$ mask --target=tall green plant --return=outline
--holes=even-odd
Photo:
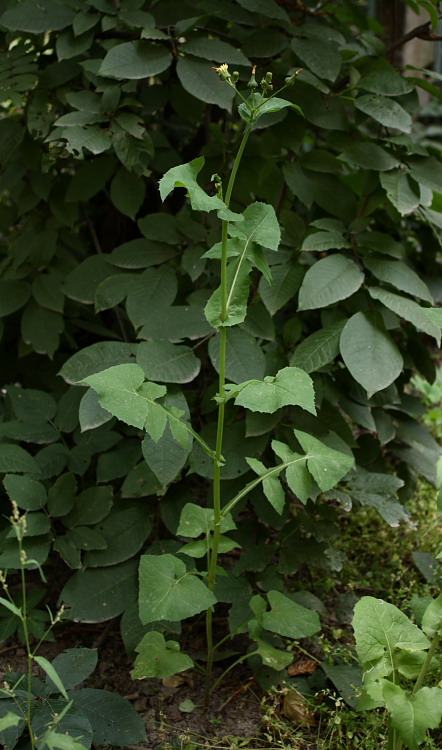
[[[223,501],[221,490],[222,469],[226,461],[223,455],[224,428],[226,403],[231,400],[253,412],[271,414],[286,406],[298,406],[316,415],[313,383],[308,374],[296,367],[286,367],[262,380],[251,380],[237,384],[226,384],[227,330],[243,322],[247,314],[251,271],[255,267],[271,279],[271,272],[262,248],[277,252],[280,240],[280,230],[274,209],[268,204],[254,202],[241,213],[230,211],[230,199],[242,156],[252,129],[263,116],[295,105],[272,94],[271,73],[267,73],[261,82],[261,93],[252,92],[247,99],[240,93],[239,113],[246,124],[232,167],[224,198],[222,184],[217,175],[217,195],[209,196],[198,184],[197,177],[205,163],[201,158],[169,170],[160,181],[160,193],[164,200],[176,186],[186,188],[193,210],[216,211],[221,221],[221,242],[214,253],[220,256],[220,285],[209,298],[205,310],[207,321],[217,330],[219,341],[219,384],[215,398],[218,412],[214,452],[181,420],[182,412],[168,408],[159,400],[166,395],[166,388],[144,380],[144,372],[138,364],[119,365],[87,378],[83,381],[96,391],[101,407],[128,423],[144,428],[155,443],[161,440],[168,421],[174,439],[187,447],[188,433],[195,436],[213,461],[213,508],[187,502],[182,511],[177,532],[178,536],[204,539],[184,545],[179,552],[192,558],[206,556],[206,571],[188,570],[181,558],[169,555],[142,555],[140,566],[140,618],[143,623],[165,620],[180,620],[206,610],[207,653],[206,672],[206,704],[212,687],[212,667],[217,646],[213,640],[213,609],[217,600],[215,592],[219,569],[219,555],[239,545],[225,533],[236,528],[232,515],[238,503],[260,483],[268,500],[278,514],[283,512],[285,497],[278,476],[285,470],[290,489],[307,502],[313,477],[322,491],[328,491],[347,474],[353,464],[353,458],[295,428],[294,435],[304,453],[295,453],[282,443],[274,446],[275,453],[284,461],[268,470],[262,462],[250,456],[246,459],[250,467],[259,476],[227,501]],[[317,614],[302,607],[278,591],[268,591],[269,611],[263,597],[253,597],[250,603],[249,632],[259,645],[249,656],[259,653],[264,663],[279,669],[291,661],[290,655],[278,652],[261,639],[263,628],[292,638],[313,635],[320,627]],[[149,675],[154,663],[151,636],[137,647],[140,653],[135,666],[135,675],[142,676],[140,663]],[[222,79],[236,91],[237,73],[230,74],[226,64],[216,70]],[[177,671],[187,667],[192,663],[176,651]],[[258,88],[253,70],[249,88]],[[295,74],[286,78],[286,87],[294,82]],[[170,674],[173,656],[169,654],[167,670]],[[167,643],[162,648],[172,650]]]

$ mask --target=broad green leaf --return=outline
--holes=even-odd
[[[392,204],[402,216],[412,213],[418,206],[420,202],[420,197],[418,192],[414,187],[408,178],[407,174],[399,169],[395,169],[388,172],[380,174],[380,181],[382,186],[386,192],[388,198]]]
[[[273,475],[263,477],[262,485],[263,491],[269,502],[278,514],[281,515],[285,505],[286,497],[282,486],[277,476]],[[262,462],[253,458],[246,458],[247,463],[254,472],[260,476],[267,474],[268,470]]]
[[[179,56],[177,63],[177,76],[184,90],[200,101],[210,104],[214,104],[221,108],[230,112],[235,94],[232,88],[220,80],[218,76],[208,63],[195,57],[189,56]]]
[[[171,383],[186,383],[191,381],[198,375],[201,365],[200,360],[196,357],[191,348],[183,345],[177,345],[167,341],[147,341],[139,344],[137,356],[137,362],[148,379]]]
[[[322,491],[326,492],[336,485],[350,470],[354,464],[354,459],[352,455],[348,455],[332,448],[311,435],[299,430],[295,430],[294,432],[297,439],[306,453],[307,463],[307,467]]]
[[[291,44],[292,49],[309,70],[320,78],[326,78],[327,80],[334,81],[338,75],[341,67],[341,57],[336,45],[331,42],[326,38],[322,39],[309,38],[305,39],[301,38],[294,38]]]
[[[184,53],[221,63],[229,63],[237,65],[251,66],[251,62],[242,52],[226,42],[217,39],[200,37],[194,37],[180,45],[179,50]]]
[[[313,382],[307,373],[296,367],[286,367],[278,372],[276,376],[266,376],[263,381],[249,381],[238,386],[239,392],[235,399],[235,403],[253,411],[272,413],[285,406],[294,405],[300,406],[311,413],[316,414]],[[229,389],[236,392],[237,386],[230,386]]]
[[[86,568],[94,568],[114,565],[125,561],[137,554],[145,543],[152,530],[152,516],[148,509],[142,504],[125,503],[124,505],[117,505],[105,519],[99,524],[98,529],[105,542],[105,549],[92,549],[84,554],[83,561]]]
[[[340,158],[347,163],[354,164],[368,170],[373,170],[381,172],[387,171],[399,166],[399,161],[390,153],[387,150],[376,144],[371,142],[360,142],[352,145],[345,149]]]
[[[227,286],[228,292],[226,302],[226,315],[225,320],[222,320],[221,287],[217,288],[210,297],[204,309],[204,313],[209,324],[215,328],[219,328],[223,326],[230,327],[241,323],[245,320],[247,313],[247,304],[249,295],[250,283],[249,275],[251,270],[251,265],[245,258],[244,253],[241,256],[230,262],[227,271]]]
[[[169,67],[172,61],[172,56],[165,46],[142,40],[138,40],[117,45],[111,48],[105,56],[99,70],[99,75],[119,79],[142,79],[160,74]]]
[[[77,526],[84,526],[98,523],[104,519],[108,514],[112,506],[112,485],[104,485],[102,486],[89,487],[77,496],[72,510],[67,515],[63,513],[63,524],[71,529]],[[70,494],[71,488],[71,482],[64,481],[61,485],[59,491],[64,491]]]
[[[198,157],[191,162],[171,168],[161,179],[159,183],[160,194],[163,202],[175,187],[182,187],[186,189],[193,209],[197,211],[210,211],[225,208],[224,202],[217,196],[210,196],[197,184],[197,177],[204,165],[205,161],[204,157]]]
[[[442,180],[440,174],[440,161],[435,157],[429,157],[425,158],[419,158],[407,160],[411,170],[411,175],[415,181],[431,190],[442,192]]]
[[[185,564],[179,559],[169,554],[162,555],[142,555],[140,561],[140,594],[139,598],[140,618],[143,624],[164,620],[179,621],[206,610],[216,602],[216,598],[199,577],[187,572]]]
[[[165,641],[163,634],[153,631],[145,634],[141,641],[136,648],[138,655],[135,660],[133,669],[131,675],[133,679],[153,678],[164,679],[193,667],[193,662],[191,658],[185,654],[181,653],[179,645],[176,641]]]
[[[323,252],[330,249],[345,249],[351,247],[349,240],[344,238],[343,234],[337,231],[319,231],[308,235],[303,242],[301,250],[307,252]]]
[[[339,353],[339,340],[346,322],[345,320],[333,323],[315,332],[305,339],[297,346],[290,360],[290,365],[300,368],[308,373],[314,372],[333,361]]]
[[[113,366],[130,362],[136,349],[135,345],[126,343],[110,341],[96,343],[86,347],[69,358],[60,370],[59,375],[69,384],[75,385],[80,381],[89,376],[107,369]]]
[[[171,266],[167,265],[157,268],[147,268],[130,287],[126,304],[127,313],[134,327],[138,328],[144,324],[149,318],[153,309],[159,310],[167,307],[172,304],[176,296],[178,286],[176,274]]]
[[[19,476],[11,474],[7,474],[3,480],[3,484],[10,499],[15,501],[19,507],[29,511],[37,510],[45,506],[47,499],[47,494],[44,485],[25,476]]]
[[[285,22],[289,22],[289,17],[284,9],[279,6],[274,0],[237,0],[238,4],[243,8],[253,13],[260,14],[268,18],[274,19]]]
[[[56,670],[50,662],[45,658],[41,656],[34,656],[33,658],[37,663],[44,671],[48,677],[55,686],[58,692],[62,694],[66,701],[69,701],[68,696],[65,688]]]
[[[0,733],[7,729],[11,727],[16,726],[20,723],[21,717],[9,711],[4,715],[4,716],[0,718]]]
[[[401,261],[373,258],[369,256],[363,259],[364,264],[376,278],[390,284],[398,289],[428,302],[432,303],[433,299],[430,291],[428,287],[412,269],[405,263]]]
[[[397,102],[381,95],[370,94],[359,97],[355,100],[355,107],[365,114],[371,117],[376,121],[388,128],[393,128],[403,132],[410,133],[412,121],[408,112]]]
[[[427,636],[427,637],[432,638],[442,630],[442,595],[440,595],[429,604],[424,613],[422,621],[422,629]]]
[[[319,632],[321,628],[320,621],[317,612],[305,608],[293,601],[283,594],[277,591],[269,591],[267,595],[271,608],[270,612],[264,612],[262,619],[263,628],[284,636],[296,639],[309,637]]]
[[[26,0],[19,3],[12,8],[3,13],[0,19],[1,25],[12,31],[24,31],[33,34],[37,34],[48,31],[56,31],[65,28],[71,24],[75,15],[75,11],[65,5],[61,5],[51,0],[44,0],[37,5]]]
[[[395,656],[400,651],[413,652],[426,651],[431,644],[422,631],[415,625],[395,606],[382,600],[369,596],[364,596],[356,603],[352,622],[356,641],[356,649],[360,662],[365,669],[369,669],[371,665],[376,665],[378,670],[373,678],[388,676],[395,667]],[[369,680],[373,679],[369,673]]]
[[[277,671],[281,671],[291,664],[293,660],[293,654],[290,652],[285,652],[272,646],[260,638],[256,637],[254,639],[257,645],[256,653],[260,656],[264,665]]]
[[[430,321],[424,312],[425,308],[421,308],[416,302],[405,297],[398,295],[379,287],[369,287],[368,290],[372,298],[380,301],[384,305],[395,313],[414,325],[419,330],[435,338],[436,342],[440,347],[441,333],[439,327]]]
[[[227,330],[226,376],[227,378],[235,383],[239,383],[253,379],[262,379],[265,371],[265,358],[262,350],[255,338],[241,328],[233,327]],[[219,372],[219,334],[209,340],[209,355],[212,363],[216,371]]]
[[[48,509],[50,516],[55,518],[62,517],[68,514],[73,509],[77,488],[77,482],[73,473],[65,473],[58,477],[48,492]]]
[[[74,702],[74,706],[80,709],[87,717],[92,727],[94,743],[106,746],[117,745],[124,748],[132,744],[138,744],[146,741],[146,733],[144,721],[128,700],[117,694],[105,690],[90,688],[82,688],[70,694]]]
[[[158,420],[157,429],[158,438],[160,437],[166,425],[167,417],[163,407],[155,403],[156,399],[160,398],[166,394],[166,387],[153,383],[144,382],[144,372],[137,364],[128,364],[126,365],[118,365],[84,379],[84,382],[94,388],[98,395],[101,406],[115,416],[128,424],[140,429],[149,427],[150,432],[152,420]]]
[[[146,239],[154,241],[160,241],[175,246],[182,243],[182,237],[178,229],[176,219],[172,214],[161,213],[150,213],[138,220],[138,226],[141,232]]]
[[[184,466],[191,448],[191,440],[187,440],[190,437],[184,425],[183,426],[187,447],[180,444],[172,433],[169,423],[160,439],[156,442],[149,436],[145,437],[142,443],[142,448],[143,456],[147,464],[164,487],[168,485],[177,478]]]
[[[261,278],[258,289],[263,303],[272,316],[290,300],[294,297],[300,286],[304,275],[304,269],[299,265],[290,263],[276,266],[272,270],[272,281],[271,285],[264,277]]]
[[[348,298],[359,289],[364,280],[364,275],[354,261],[340,254],[334,254],[320,260],[308,269],[299,291],[299,299],[298,310],[304,310],[322,308],[340,300]]]
[[[29,473],[35,475],[40,475],[40,470],[38,464],[34,458],[24,449],[17,445],[4,443],[0,445],[0,473]]]
[[[431,308],[422,308],[423,312],[429,321],[440,328],[442,328],[442,309],[433,307]]]
[[[399,96],[409,93],[413,90],[413,86],[409,79],[401,75],[397,69],[385,60],[381,58],[370,65],[368,72],[364,73],[357,82],[357,86],[371,92],[385,96]]]
[[[28,301],[31,295],[31,289],[25,282],[12,279],[0,279],[0,318],[13,313],[22,308]]]
[[[81,570],[75,573],[68,581],[61,592],[60,601],[64,603],[68,609],[70,619],[79,622],[103,622],[118,616],[136,599],[137,579],[137,560],[129,560],[118,565],[102,568]]]
[[[229,232],[230,236],[239,238],[245,243],[244,254],[246,255],[249,244],[255,242],[265,247],[277,251],[280,241],[280,229],[274,208],[270,205],[258,202],[254,202],[246,208],[243,213],[244,221],[229,224]]]
[[[62,313],[64,305],[64,295],[61,289],[61,285],[60,281],[55,275],[45,274],[41,274],[35,278],[32,284],[32,293],[34,298],[39,305],[54,311]]]
[[[24,342],[32,347],[33,350],[39,354],[46,354],[52,359],[53,356],[59,345],[60,337],[64,327],[64,321],[62,316],[58,313],[40,306],[31,299],[23,313],[21,323],[21,335]]]
[[[402,371],[403,363],[402,357],[396,345],[382,326],[382,322],[375,314],[358,312],[353,315],[347,322],[342,332],[340,340],[340,351],[346,366],[355,380],[364,387],[370,397],[375,393],[386,388],[393,383]]]
[[[332,215],[349,222],[353,219],[356,211],[355,197],[354,193],[342,179],[330,174],[325,174],[302,168],[298,163],[286,163],[283,168],[283,173],[288,186],[291,190],[305,205],[310,207],[313,202]],[[321,108],[323,109],[324,102],[321,96]]]
[[[145,184],[142,178],[122,167],[115,175],[111,183],[110,192],[111,199],[113,204],[120,212],[134,220],[143,202],[145,195]]]
[[[428,729],[436,729],[440,724],[442,717],[442,689],[435,687],[424,687],[412,695],[408,694],[399,686],[387,680],[382,680],[382,694],[387,708],[391,716],[392,725],[410,750],[418,750],[418,746],[426,739]]]
[[[81,431],[84,432],[99,427],[112,419],[112,414],[101,407],[97,393],[93,388],[88,388],[81,400],[79,407],[79,420]]]
[[[192,340],[202,338],[212,332],[212,328],[205,318],[203,311],[200,306],[192,305],[187,306],[181,305],[176,305],[165,308],[161,307],[156,309],[152,309],[138,335],[142,339],[165,339],[174,342],[178,342],[185,338]]]

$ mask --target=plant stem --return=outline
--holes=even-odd
[[[416,694],[420,688],[421,688],[429,668],[432,660],[439,645],[441,638],[441,634],[436,634],[433,639],[420,672],[416,680],[412,693],[412,695]],[[393,746],[393,750],[402,750],[403,746],[403,741],[400,737],[399,738],[396,731],[397,742]]]
[[[441,638],[441,634],[436,634],[433,639],[425,660],[420,671],[413,689],[412,694],[415,694],[421,687],[431,663],[431,661],[439,645]]]
[[[213,465],[213,493],[214,527],[212,549],[208,549],[208,586],[211,591],[215,589],[218,554],[221,532],[221,469],[225,410],[225,376],[226,362],[227,330],[225,325],[220,325],[219,371],[219,382],[218,393],[220,400],[218,407],[217,434],[214,460]],[[228,317],[227,298],[227,268],[228,254],[227,250],[228,234],[228,222],[223,219],[222,224],[221,280],[220,286],[221,296],[221,324],[225,323]],[[205,694],[205,706],[207,706],[211,689],[211,676],[215,649],[213,645],[213,627],[212,623],[213,609],[209,607],[206,618],[207,653],[208,657],[207,662]],[[251,131],[251,124],[246,129],[236,155],[230,176],[224,201],[228,209],[240,162]]]
[[[26,718],[31,746],[31,750],[35,750],[35,740],[32,728],[31,717],[32,674],[33,655],[30,644],[27,615],[27,597],[24,561],[24,554],[21,536],[18,536],[18,541],[20,562],[22,593],[22,622],[26,647],[27,663],[27,695]]]
[[[259,653],[259,650],[256,650],[243,655],[236,660],[230,665],[226,669],[215,682],[211,690],[215,690],[225,677],[232,669],[240,664],[250,657],[255,655]]]

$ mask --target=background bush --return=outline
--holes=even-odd
[[[379,24],[365,15],[365,3],[277,3],[273,0],[87,1],[75,2],[1,2],[0,251],[1,380],[0,469],[5,475],[0,507],[7,516],[10,497],[28,512],[27,556],[55,571],[61,558],[66,581],[61,595],[73,619],[99,622],[121,614],[126,647],[132,652],[143,631],[136,624],[137,570],[140,550],[175,552],[182,544],[174,538],[183,505],[207,496],[212,466],[196,442],[189,454],[166,433],[158,444],[116,421],[100,407],[93,392],[75,383],[111,365],[133,361],[139,347],[144,348],[146,377],[169,385],[168,402],[191,414],[193,427],[209,442],[214,440],[217,340],[202,311],[218,280],[218,263],[208,252],[219,239],[219,225],[211,214],[201,221],[190,215],[184,192],[176,191],[162,206],[156,183],[168,168],[202,155],[206,159],[201,181],[209,191],[212,173],[226,174],[240,134],[232,90],[221,82],[211,67],[226,62],[245,85],[256,63],[258,79],[270,69],[277,89],[289,73],[305,68],[287,95],[305,114],[285,110],[262,119],[249,141],[231,206],[239,211],[255,199],[273,204],[284,232],[279,253],[263,253],[262,268],[270,264],[274,284],[255,274],[247,319],[229,334],[227,375],[233,383],[274,374],[289,363],[313,374],[319,410],[318,418],[295,408],[238,419],[227,408],[225,498],[233,496],[249,478],[245,456],[267,457],[272,436],[296,448],[293,425],[356,457],[358,467],[337,489],[304,507],[294,498],[280,519],[257,488],[235,534],[245,550],[233,571],[248,578],[230,578],[224,592],[232,623],[238,623],[253,586],[285,588],[275,574],[294,575],[302,564],[339,571],[342,564],[336,518],[354,506],[374,506],[390,525],[411,521],[405,505],[418,473],[433,483],[440,447],[418,420],[421,402],[410,394],[409,381],[415,370],[432,382],[436,373],[431,351],[440,341],[441,273],[442,191],[440,99],[437,74],[408,71],[406,78],[390,63]],[[16,545],[6,523],[0,534],[0,568],[18,568]],[[418,87],[434,96],[422,111]],[[1,635],[6,638],[14,625],[3,617]]]

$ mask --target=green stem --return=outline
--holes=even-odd
[[[441,638],[441,634],[436,634],[427,653],[427,655],[420,672],[418,676],[414,687],[412,693],[415,694],[421,687],[423,683],[429,668],[432,660],[439,645]]]
[[[412,692],[413,696],[421,688],[433,658],[439,645],[441,638],[441,634],[436,634],[433,639],[425,660],[418,676]],[[396,741],[393,745],[393,750],[402,750],[403,746],[403,740],[395,733]]]
[[[229,672],[235,667],[242,663],[247,659],[259,653],[259,650],[256,650],[243,655],[231,664],[220,676],[215,682],[212,688],[213,692],[218,686]]]
[[[31,750],[35,750],[35,740],[32,728],[31,715],[32,676],[33,655],[30,644],[27,614],[27,597],[25,573],[25,569],[23,555],[23,548],[21,536],[19,536],[18,541],[20,562],[22,593],[22,620],[27,656],[27,691],[26,718],[31,746]]]
[[[211,591],[215,589],[218,554],[221,532],[221,472],[225,408],[225,380],[226,362],[227,330],[225,325],[220,325],[219,383],[218,392],[219,396],[216,444],[213,465],[213,493],[214,527],[212,547],[211,552],[208,548],[208,586]],[[228,255],[227,251],[228,233],[228,221],[222,221],[221,281],[220,285],[221,299],[221,320],[222,324],[226,322],[228,316],[227,299],[227,267]],[[213,609],[209,607],[206,618],[207,652],[208,653],[205,692],[205,704],[207,707],[211,690],[211,677],[215,650],[213,644]],[[251,131],[251,124],[246,129],[236,155],[230,176],[225,197],[225,204],[228,209],[240,162]]]

